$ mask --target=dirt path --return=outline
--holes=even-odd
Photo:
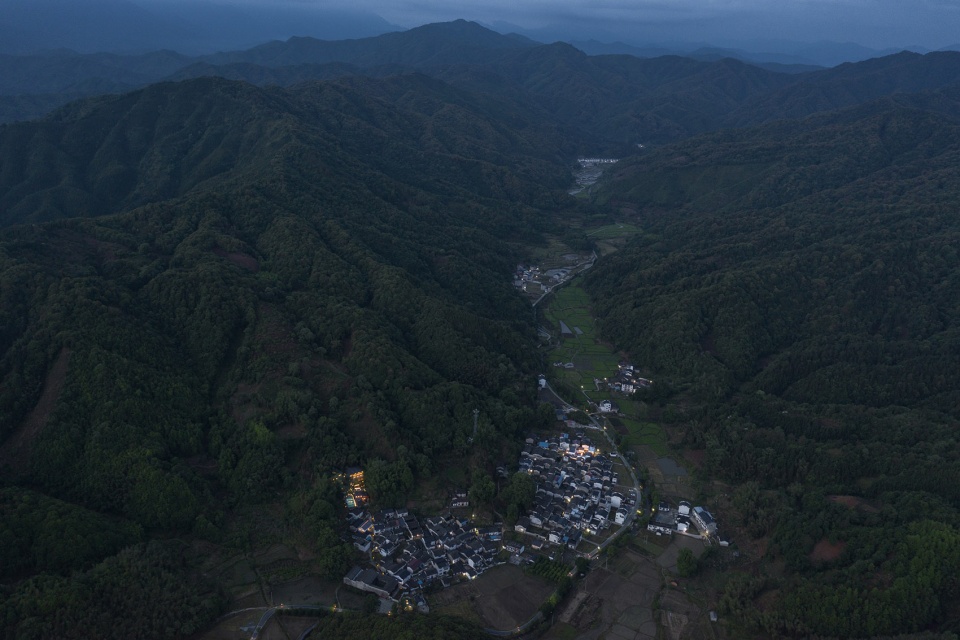
[[[9,465],[15,475],[22,475],[27,471],[33,444],[48,422],[51,413],[62,391],[68,369],[71,351],[64,346],[58,355],[50,369],[44,382],[40,398],[35,406],[0,449],[0,466]]]

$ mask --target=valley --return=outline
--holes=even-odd
[[[0,61],[0,84],[43,117],[0,125],[0,625],[8,638],[232,638],[300,636],[313,624],[312,637],[485,637],[519,634],[555,638],[913,637],[948,640],[960,631],[960,410],[960,221],[960,52],[901,53],[833,68],[787,72],[730,59],[590,55],[566,43],[542,44],[458,20],[345,43],[300,38],[198,58],[167,54],[11,56]],[[408,585],[394,600],[377,598],[389,578]]]

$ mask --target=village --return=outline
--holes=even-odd
[[[344,583],[359,590],[372,593],[384,600],[398,602],[404,594],[411,596],[419,609],[425,613],[430,610],[423,595],[426,589],[447,587],[462,580],[472,580],[489,568],[503,563],[502,526],[476,527],[469,520],[450,516],[436,516],[420,519],[405,509],[386,509],[371,513],[363,509],[350,510],[348,519],[355,547],[370,557],[370,567],[354,566],[343,579]]]
[[[538,300],[575,276],[590,268],[596,260],[596,254],[584,255],[572,253],[562,255],[562,265],[543,269],[542,266],[518,264],[515,270],[513,284],[516,289],[522,293],[528,294],[532,298]]]
[[[665,500],[649,505],[650,488],[641,486],[629,461],[619,454],[608,419],[622,416],[619,405],[608,396],[593,400],[587,395],[587,425],[570,419],[575,407],[555,394],[542,374],[538,379],[542,402],[553,403],[557,421],[553,430],[527,435],[514,470],[532,477],[536,488],[532,505],[515,522],[480,525],[467,516],[473,512],[467,491],[453,490],[443,515],[418,515],[405,508],[370,510],[361,468],[350,468],[342,476],[351,543],[367,560],[352,567],[343,580],[344,585],[380,597],[381,611],[387,611],[396,603],[428,613],[427,594],[475,580],[489,570],[502,565],[531,566],[540,558],[571,564],[575,558],[593,559],[620,536],[641,529],[660,536],[679,535],[726,547],[730,541],[720,534],[715,519],[708,510],[681,499],[676,506]],[[566,265],[542,270],[538,266],[518,264],[513,285],[536,302],[590,267],[597,257],[571,253],[562,257]],[[621,361],[609,377],[590,376],[596,390],[629,402],[632,395],[655,384],[632,363]],[[559,340],[579,344],[587,337],[579,327],[558,319]],[[573,362],[559,361],[552,364],[563,369],[581,368]],[[496,469],[499,477],[508,477],[507,464]]]
[[[596,183],[605,169],[609,166],[617,163],[619,159],[611,158],[590,158],[582,157],[577,160],[578,167],[574,174],[575,186],[568,191],[569,195],[578,195]]]
[[[411,596],[422,611],[429,611],[423,591],[447,587],[464,580],[473,580],[490,568],[508,562],[517,565],[532,564],[539,554],[554,559],[568,550],[573,555],[592,557],[611,536],[611,527],[620,528],[629,524],[636,513],[639,496],[633,484],[621,484],[612,459],[604,454],[582,433],[562,433],[548,438],[528,437],[518,463],[518,472],[530,474],[536,482],[535,502],[529,513],[519,519],[513,529],[521,541],[504,540],[504,525],[477,526],[468,519],[451,515],[439,515],[420,519],[406,509],[384,509],[370,512],[365,507],[362,471],[354,468],[344,475],[351,480],[345,499],[348,509],[348,523],[354,548],[369,556],[369,566],[354,566],[342,580],[347,585],[396,603],[405,595]],[[469,508],[469,500],[466,492],[455,492],[450,503],[451,510]]]
[[[518,520],[514,530],[531,538],[530,548],[539,550],[544,544],[561,545],[581,555],[592,557],[607,537],[602,535],[614,525],[621,527],[629,524],[636,512],[639,498],[637,488],[631,484],[621,484],[619,474],[613,470],[614,464],[612,458],[606,456],[582,433],[568,434],[563,432],[560,436],[535,442],[533,438],[528,438],[520,460],[519,469],[531,474],[538,482],[534,507],[528,515]]]

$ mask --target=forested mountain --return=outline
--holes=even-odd
[[[349,463],[368,462],[370,492],[383,504],[403,500],[415,481],[442,469],[451,455],[464,462],[475,407],[482,419],[473,449],[484,460],[510,444],[533,420],[533,318],[508,283],[523,242],[534,243],[554,224],[541,209],[560,207],[572,144],[530,113],[493,100],[478,99],[425,76],[404,76],[381,81],[359,79],[270,91],[215,78],[156,85],[138,92],[74,104],[43,121],[2,128],[3,221],[12,226],[0,234],[0,464],[11,491],[1,504],[4,579],[30,572],[85,569],[121,546],[161,531],[213,536],[233,507],[289,494],[326,515],[296,520],[318,546],[333,577],[350,561],[336,537],[336,509],[323,478]],[[122,615],[108,603],[88,603],[65,618],[40,615],[51,602],[79,588],[66,577],[11,586],[0,614],[16,637],[38,628],[44,638],[63,634],[74,615],[85,629],[103,614]],[[195,628],[217,609],[202,580],[187,580],[189,550],[144,548],[134,560],[188,581],[194,613],[169,629]],[[73,557],[52,541],[36,547],[37,524],[22,503],[32,500],[71,524]],[[108,560],[91,570],[138,593],[138,574],[115,576],[125,561]],[[171,635],[162,616],[144,618],[144,636]],[[105,517],[120,521],[115,538],[89,538]]]
[[[808,73],[786,73],[764,69],[730,58],[703,60],[673,56],[642,59],[627,55],[590,56],[564,43],[542,45],[518,36],[503,36],[474,23],[461,20],[367,38],[337,41],[297,38],[269,43],[250,49],[191,58],[168,52],[131,56],[62,52],[49,55],[1,58],[0,117],[5,121],[35,117],[80,96],[122,91],[152,82],[218,75],[261,85],[291,86],[303,82],[361,74],[377,77],[415,71],[437,77],[452,85],[541,108],[563,125],[589,132],[596,142],[624,154],[639,144],[660,144],[727,127],[749,125],[787,117],[796,118],[865,102],[893,93],[935,90],[956,84],[960,53],[942,52],[925,55],[903,53]]]
[[[244,516],[260,509],[298,539],[319,573],[339,578],[352,558],[338,533],[338,496],[329,476],[347,465],[365,463],[369,490],[379,505],[402,504],[416,485],[494,466],[541,417],[534,405],[536,319],[509,284],[516,263],[596,212],[628,216],[642,231],[626,248],[598,260],[586,281],[606,337],[656,374],[650,415],[670,424],[678,447],[706,450],[703,473],[734,483],[732,505],[770,554],[756,572],[725,575],[718,607],[746,634],[854,637],[926,630],[955,631],[960,563],[960,391],[960,259],[956,253],[960,186],[960,95],[955,54],[901,55],[804,74],[775,73],[733,60],[589,56],[566,44],[539,45],[460,22],[339,44],[300,38],[214,58],[186,59],[170,53],[131,59],[71,56],[82,82],[60,80],[64,55],[30,68],[54,91],[114,90],[164,74],[180,79],[71,103],[35,121],[0,126],[0,625],[6,637],[186,637],[207,625],[224,607],[224,593],[199,567],[212,547],[248,554],[255,542]],[[577,153],[624,152],[586,203],[566,195]],[[387,623],[332,617],[324,625],[357,636]],[[811,553],[824,540],[847,551],[826,562]],[[426,623],[407,620],[398,629],[412,636]],[[16,99],[43,108],[49,95]],[[436,634],[459,625],[441,618]]]
[[[688,447],[706,449],[706,470],[740,486],[733,499],[753,536],[770,538],[770,557],[785,562],[791,573],[780,579],[739,578],[729,584],[721,606],[767,632],[862,637],[917,631],[941,624],[955,631],[960,532],[960,399],[955,378],[960,362],[960,262],[955,248],[960,235],[960,91],[954,89],[914,96],[898,95],[839,112],[695,138],[620,165],[598,197],[610,206],[635,209],[645,232],[626,249],[599,263],[586,280],[607,334],[685,395],[687,407],[677,426]],[[846,551],[832,562],[816,561],[813,547],[825,540]]]
[[[801,75],[796,82],[765,95],[753,97],[742,104],[737,112],[725,122],[731,127],[789,118],[800,118],[815,113],[849,107],[897,93],[913,93],[955,86],[960,82],[960,52],[951,51],[935,52],[923,55],[907,51],[855,64],[843,64],[834,68]]]
[[[521,36],[504,36],[467,20],[457,20],[452,22],[429,24],[401,32],[388,33],[376,37],[353,40],[324,41],[306,37],[290,39],[284,42],[273,42],[247,50],[205,56],[205,60],[213,64],[244,62],[273,67],[295,64],[340,62],[369,67],[392,64],[418,68],[463,63],[488,63],[500,53],[511,50],[532,48],[540,44]]]

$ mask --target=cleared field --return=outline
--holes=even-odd
[[[628,446],[639,445],[647,445],[659,455],[664,456],[670,455],[670,450],[667,444],[667,437],[666,433],[662,427],[656,424],[642,421],[632,417],[625,416],[620,419],[627,431],[627,435],[626,442]]]
[[[431,608],[439,612],[455,615],[479,622],[486,627],[501,630],[516,628],[529,620],[553,591],[555,587],[540,578],[527,574],[514,565],[503,565],[489,570],[473,581],[460,584],[430,596]]]
[[[591,238],[599,240],[606,240],[626,237],[640,232],[640,229],[634,225],[627,223],[616,223],[587,231],[586,235]]]
[[[573,334],[562,335],[558,347],[551,351],[548,357],[551,362],[573,363],[574,367],[570,369],[558,367],[555,371],[560,380],[574,388],[584,387],[584,391],[591,392],[590,397],[595,400],[596,389],[594,378],[602,379],[616,374],[619,357],[607,346],[599,342],[595,320],[591,313],[587,293],[577,284],[572,284],[558,291],[547,307],[545,317],[559,335],[562,321]]]
[[[689,549],[696,557],[700,557],[704,553],[707,548],[701,539],[677,534],[673,536],[670,544],[660,556],[656,560],[658,565],[666,569],[672,573],[676,573],[677,569],[676,562],[681,549]]]
[[[318,618],[287,616],[281,616],[275,615],[262,631],[259,637],[263,640],[289,640],[292,638],[298,638],[306,631],[318,622]]]
[[[605,379],[616,375],[621,357],[607,345],[599,341],[595,320],[591,314],[588,295],[578,284],[573,283],[557,292],[545,310],[545,317],[558,333],[562,321],[573,333],[561,336],[560,344],[547,355],[550,363],[573,363],[573,368],[553,367],[553,374],[560,382],[575,390],[580,390],[581,396],[568,399],[579,405],[588,399],[595,403],[608,399],[615,401],[623,414],[617,432],[626,436],[626,446],[650,446],[658,455],[665,456],[671,453],[667,444],[667,434],[660,426],[639,419],[640,411],[636,404],[604,387]]]
[[[248,640],[253,630],[267,608],[263,607],[255,610],[247,611],[226,618],[217,623],[214,627],[197,636],[198,640]]]

